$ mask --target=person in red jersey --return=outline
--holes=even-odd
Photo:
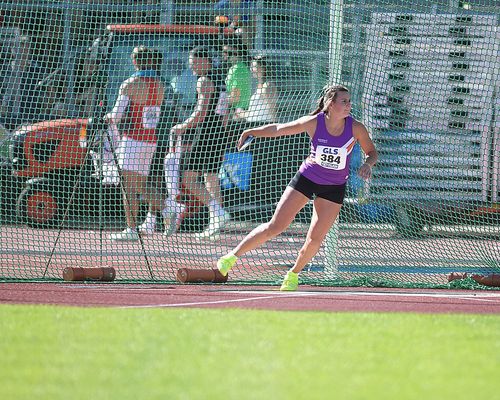
[[[134,241],[139,239],[137,228],[137,217],[139,206],[139,196],[145,199],[152,207],[152,211],[158,211],[162,208],[161,198],[157,192],[147,184],[149,171],[157,145],[161,106],[165,95],[165,88],[160,78],[160,73],[163,56],[160,51],[142,46],[134,47],[131,57],[136,72],[121,84],[118,96],[113,109],[105,117],[111,128],[115,127],[120,134],[120,139],[116,149],[116,155],[124,189],[124,207],[127,223],[127,227],[124,231],[110,235],[111,240],[122,241]]]

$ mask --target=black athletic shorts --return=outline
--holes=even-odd
[[[345,196],[346,184],[338,185],[326,185],[318,184],[305,177],[299,172],[297,173],[288,185],[303,194],[310,199],[311,199],[315,196],[331,201],[338,204],[342,204]]]
[[[196,171],[206,173],[218,173],[222,164],[225,152],[228,148],[228,141],[225,129],[222,125],[222,120],[219,118],[210,118],[208,122],[204,123],[199,127],[197,136],[190,150],[183,152],[181,158],[180,167],[181,171]]]

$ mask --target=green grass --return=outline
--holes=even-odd
[[[194,309],[149,309],[73,308],[38,306],[1,306],[0,311],[0,398],[7,399],[323,399],[489,399],[499,399],[498,380],[500,369],[500,316],[336,313],[321,313]]]

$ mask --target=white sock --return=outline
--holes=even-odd
[[[176,204],[176,203],[172,198],[168,197],[167,197],[164,202],[164,207],[162,211],[162,215],[165,217],[169,217],[171,214],[175,212]]]
[[[143,223],[143,224],[148,225],[152,225],[156,224],[156,218],[157,218],[155,213],[149,212],[148,213]]]
[[[180,213],[184,212],[185,207],[184,204],[179,203],[172,199],[172,198],[168,197],[165,201],[165,206],[163,210],[162,211],[162,215],[165,217],[169,217],[173,214],[176,213]]]
[[[176,203],[176,212],[180,214],[184,212],[186,207],[184,204],[176,202],[175,205]]]
[[[225,212],[223,208],[215,199],[211,199],[208,204],[208,208],[211,215],[215,217],[223,215]]]

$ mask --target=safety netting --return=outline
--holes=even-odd
[[[247,148],[238,152],[237,141],[243,130],[268,124],[283,124],[311,114],[328,86],[343,85],[349,90],[353,117],[366,126],[380,158],[367,181],[357,174],[367,157],[358,142],[348,157],[348,177],[343,207],[317,253],[300,274],[300,282],[316,285],[361,285],[449,287],[447,276],[453,272],[484,275],[500,273],[500,8],[497,0],[261,0],[27,1],[0,3],[0,280],[60,280],[65,267],[114,267],[117,281],[174,282],[178,268],[211,269],[251,231],[270,220],[285,189],[310,152],[311,137],[306,132],[274,138],[255,138]],[[285,231],[241,256],[230,273],[228,283],[276,284],[295,262],[314,217],[314,196],[298,213]]]

